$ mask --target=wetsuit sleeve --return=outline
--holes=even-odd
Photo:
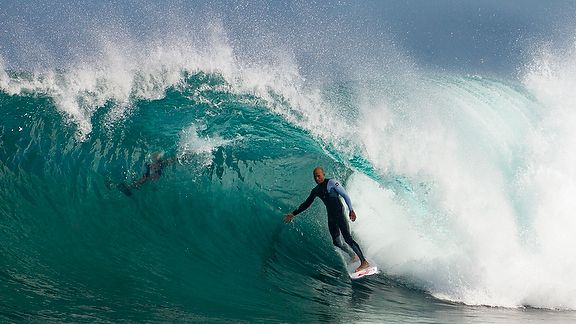
[[[312,190],[308,198],[295,210],[291,213],[295,216],[309,208],[316,196],[315,192],[316,191]]]
[[[350,198],[349,196],[343,187],[338,181],[334,180],[333,187],[336,192],[341,196],[343,197],[348,207],[349,211],[352,211],[353,209],[352,203]]]

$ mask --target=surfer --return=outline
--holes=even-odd
[[[176,157],[166,160],[162,160],[163,152],[154,152],[151,157],[151,162],[146,164],[146,170],[143,176],[129,185],[122,183],[118,185],[119,190],[130,197],[131,193],[131,189],[138,188],[146,182],[151,181],[155,181],[159,179],[161,175],[163,168],[171,164],[176,161]]]
[[[355,272],[368,268],[369,264],[365,258],[359,246],[352,238],[348,224],[344,214],[344,209],[342,203],[339,198],[339,195],[343,197],[349,209],[349,218],[353,223],[356,219],[356,215],[352,207],[351,201],[348,195],[339,182],[334,179],[326,179],[323,168],[317,166],[313,171],[314,179],[317,185],[311,192],[308,198],[295,210],[291,213],[286,214],[284,220],[287,223],[291,222],[295,216],[304,211],[310,206],[316,197],[320,197],[326,206],[328,217],[328,225],[330,234],[334,245],[347,253],[354,259],[359,258],[361,262]],[[340,238],[341,233],[345,241],[349,247],[343,245]]]

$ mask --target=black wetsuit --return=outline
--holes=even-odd
[[[339,237],[341,232],[345,241],[352,249],[355,254],[359,257],[361,261],[366,261],[359,246],[353,239],[351,235],[347,220],[344,213],[344,208],[338,196],[342,195],[351,211],[352,209],[352,204],[347,194],[339,183],[332,179],[326,179],[314,188],[313,188],[308,198],[297,209],[292,212],[293,215],[297,215],[310,207],[315,198],[318,197],[323,201],[326,207],[328,216],[328,226],[334,245],[349,253],[349,250],[341,242]]]
[[[173,160],[155,160],[152,162],[146,164],[146,170],[143,176],[139,179],[129,185],[122,183],[118,184],[118,189],[126,195],[130,196],[132,195],[131,188],[139,188],[143,184],[148,181],[155,181],[159,179],[162,174],[162,170],[166,165],[170,164]]]
[[[158,179],[161,175],[163,167],[164,167],[163,162],[164,161],[155,161],[155,162],[147,164],[146,167],[146,171],[144,177],[154,180]]]

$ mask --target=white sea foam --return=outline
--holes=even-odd
[[[184,160],[192,158],[199,159],[200,163],[196,163],[198,168],[203,168],[212,164],[213,152],[216,149],[232,142],[234,140],[226,140],[218,136],[206,136],[199,135],[203,128],[196,125],[192,125],[181,131],[178,153],[179,159]]]
[[[524,77],[524,89],[519,85],[512,87],[488,80],[452,77],[422,78],[420,89],[411,89],[413,95],[400,110],[383,100],[379,106],[366,107],[359,134],[370,162],[383,174],[407,179],[412,189],[380,187],[375,181],[356,173],[347,181],[359,218],[354,228],[369,256],[377,261],[386,273],[398,276],[438,297],[469,304],[517,307],[525,305],[557,309],[576,309],[576,282],[572,275],[576,270],[576,259],[571,251],[576,242],[576,221],[573,216],[576,210],[576,154],[570,150],[576,146],[575,123],[576,55],[545,52],[537,58]]]

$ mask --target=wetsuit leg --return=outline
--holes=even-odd
[[[339,232],[343,234],[342,235],[345,241],[356,254],[360,259],[361,261],[365,261],[366,260],[359,246],[353,239],[351,235],[348,223],[344,215],[342,213],[342,216],[337,218],[337,223],[339,228]]]
[[[333,217],[329,217],[328,220],[328,225],[330,234],[332,238],[333,245],[334,245],[339,248],[352,257],[353,256],[355,252],[350,249],[349,247],[342,244],[340,237],[340,231],[337,220]]]

